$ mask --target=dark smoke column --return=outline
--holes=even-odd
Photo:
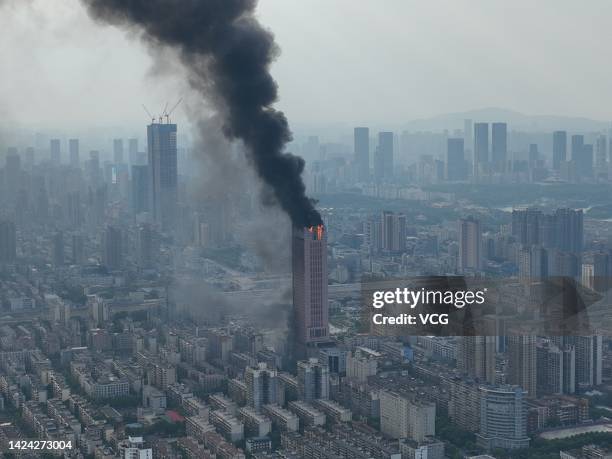
[[[108,24],[141,31],[146,42],[153,47],[169,46],[177,51],[188,73],[187,77],[192,87],[217,108],[224,118],[224,133],[228,138],[243,140],[258,175],[273,189],[281,206],[289,215],[295,227],[302,228],[321,224],[321,219],[312,202],[306,195],[301,176],[305,162],[300,158],[283,152],[285,145],[292,138],[285,115],[271,106],[277,99],[277,86],[269,71],[270,64],[279,52],[271,33],[263,29],[254,16],[257,0],[82,0],[93,18]]]

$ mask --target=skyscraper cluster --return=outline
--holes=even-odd
[[[490,131],[489,124],[480,122],[474,124],[474,155],[473,159],[474,169],[474,176],[484,175],[493,172],[502,173],[506,171],[507,165],[507,127],[506,123],[493,123]]]
[[[384,253],[395,254],[404,252],[406,248],[407,225],[408,225],[407,217],[403,214],[390,211],[382,211],[379,217],[368,220],[365,224],[365,234],[368,246],[375,253],[379,252]]]
[[[399,134],[387,131],[371,137],[369,127],[354,127],[352,151],[348,162],[331,160],[329,153],[333,150],[335,159],[345,154],[337,143],[321,144],[316,136],[316,148],[310,140],[303,147],[304,154],[315,157],[312,180],[314,193],[324,193],[341,188],[355,186],[374,195],[385,195],[396,192],[396,187],[410,183],[427,184],[466,182],[484,184],[559,183],[608,183],[612,178],[610,154],[611,132],[588,132],[568,134],[564,129],[551,132],[536,132],[512,130],[507,122],[474,121],[465,118],[463,129],[445,130],[441,132],[405,130]]]
[[[578,273],[579,260],[583,249],[584,232],[583,227],[583,210],[557,209],[554,214],[548,215],[537,209],[528,208],[526,209],[515,209],[512,213],[512,234],[521,246],[521,259],[519,265],[519,271],[524,278],[544,278],[548,276],[563,276],[576,277]]]
[[[363,182],[368,182],[372,176],[370,164],[373,164],[373,176],[375,181],[379,183],[391,181],[394,176],[395,137],[393,132],[379,132],[378,137],[378,141],[372,157],[370,151],[370,143],[369,128],[365,127],[356,127],[354,130],[354,160],[357,171],[357,180]]]

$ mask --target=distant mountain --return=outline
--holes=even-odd
[[[585,132],[596,132],[612,128],[612,123],[608,121],[602,121],[579,117],[572,117],[549,115],[526,115],[516,111],[501,108],[491,107],[462,112],[443,114],[426,119],[413,120],[405,124],[404,128],[410,131],[452,129],[463,129],[464,119],[470,119],[474,122],[507,122],[509,130],[534,131],[544,131],[563,130]]]

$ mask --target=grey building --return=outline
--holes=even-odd
[[[168,230],[174,222],[178,200],[178,192],[177,187],[178,181],[177,158],[177,124],[159,124],[155,123],[147,126],[150,192],[149,200],[152,213],[155,222],[161,225],[163,229]]]
[[[560,170],[561,163],[567,160],[567,131],[554,131],[553,134],[553,166],[554,170]]]
[[[497,172],[504,172],[506,168],[507,158],[507,123],[492,123],[492,160],[494,168]]]
[[[357,179],[361,182],[369,181],[370,175],[370,157],[369,134],[369,128],[365,127],[354,127],[354,145],[355,163],[357,171]]]
[[[488,123],[474,123],[474,171],[476,175],[484,169],[486,168],[489,161],[489,128]]]

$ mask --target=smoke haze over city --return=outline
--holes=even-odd
[[[397,0],[0,0],[0,117],[0,403],[0,456],[13,457],[215,459],[602,459],[612,457],[612,112],[608,96],[612,67],[608,57],[610,2],[442,0],[434,3]]]

